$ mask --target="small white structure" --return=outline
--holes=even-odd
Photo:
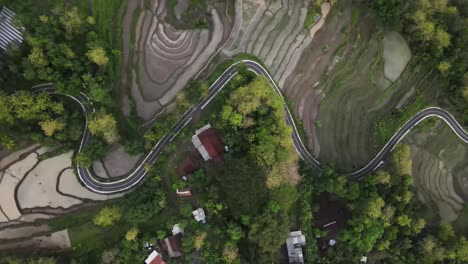
[[[287,249],[288,253],[289,263],[294,264],[302,264],[304,263],[304,259],[302,249],[302,247],[306,245],[306,241],[305,237],[300,230],[299,231],[295,231],[291,232],[287,240],[286,241]]]
[[[183,189],[176,189],[176,194],[180,197],[190,197],[192,194],[190,188],[185,188]]]
[[[194,217],[197,222],[202,222],[204,225],[206,222],[206,218],[205,213],[203,209],[204,208],[199,208],[192,212],[192,213]]]
[[[330,245],[328,246],[334,246],[336,244],[336,240],[334,239],[330,239],[328,244]]]
[[[172,231],[172,233],[174,236],[180,233],[183,234],[184,232],[182,228],[181,228],[179,223],[178,223],[174,225]]]
[[[362,263],[367,263],[367,256],[362,256],[361,260],[359,261]]]

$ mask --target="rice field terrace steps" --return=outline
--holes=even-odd
[[[160,141],[152,148],[136,166],[134,170],[126,177],[113,182],[103,182],[96,179],[88,168],[77,167],[78,176],[82,183],[92,192],[103,194],[112,194],[124,192],[136,186],[142,182],[146,176],[145,165],[155,163],[158,157],[166,145],[168,145],[172,140],[192,119],[193,115],[205,107],[230,80],[233,77],[237,74],[237,64],[244,63],[248,69],[259,75],[265,76],[270,82],[274,90],[281,96],[283,96],[280,89],[266,69],[260,64],[251,60],[243,60],[232,64],[212,85],[209,89],[208,96],[201,101],[198,105],[190,109],[182,117],[169,134],[164,135]],[[450,113],[440,108],[434,107],[429,107],[419,112],[408,120],[391,138],[374,158],[364,167],[348,176],[359,180],[374,170],[381,166],[383,160],[387,158],[393,149],[405,136],[411,129],[421,122],[430,117],[436,117],[444,121],[452,130],[464,143],[468,143],[468,134]],[[315,159],[308,151],[301,139],[292,115],[285,102],[284,106],[287,123],[292,127],[292,137],[294,145],[299,156],[304,160],[319,169],[321,169],[320,162]],[[85,113],[95,110],[87,97],[83,94],[77,97],[66,95],[73,98],[81,106]],[[86,126],[85,131],[78,151],[81,151],[88,142],[91,136]],[[35,91],[56,94],[52,86],[43,86]]]
[[[217,10],[213,9],[209,10],[212,20],[212,24],[209,29],[177,30],[166,22],[167,9],[166,1],[150,0],[150,7],[140,13],[136,24],[134,49],[131,69],[128,73],[132,78],[131,89],[137,112],[140,117],[147,121],[154,117],[162,108],[172,101],[180,90],[187,85],[188,81],[201,71],[217,50],[223,43],[223,36],[227,31]]]
[[[458,194],[455,190],[453,173],[441,159],[433,155],[421,147],[413,146],[411,151],[413,160],[413,174],[415,181],[414,180],[417,192],[422,192],[424,199],[422,202],[428,204],[428,200],[435,202],[439,209],[441,217],[443,221],[450,222],[456,219],[459,211],[462,209],[465,202]]]

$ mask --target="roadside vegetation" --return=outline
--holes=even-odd
[[[31,87],[35,84],[52,83],[57,92],[76,96],[83,92],[89,97],[98,113],[88,117],[94,126],[91,133],[97,137],[92,141],[99,142],[88,148],[94,150],[82,153],[77,159],[77,163],[89,166],[95,158],[102,158],[106,153],[106,145],[121,141],[129,145],[134,142],[134,146],[142,146],[134,135],[140,133],[134,129],[130,134],[128,126],[124,129],[122,123],[127,124],[120,116],[115,98],[119,95],[115,88],[118,83],[120,68],[120,26],[116,26],[115,20],[119,20],[125,7],[125,1],[93,1],[94,6],[88,6],[85,0],[65,4],[60,1],[19,1],[1,0],[0,5],[6,5],[17,13],[18,23],[25,28],[24,39],[22,46],[10,48],[6,57],[7,66],[0,71],[0,100],[5,101],[2,105],[2,126],[0,130],[0,144],[13,150],[18,142],[27,141],[34,141],[49,145],[61,144],[71,146],[78,142],[84,126],[83,114],[79,105],[72,100],[60,95],[37,95],[31,92]],[[21,112],[27,111],[27,115]]]
[[[208,28],[210,24],[210,16],[207,9],[207,0],[199,0],[187,1],[187,7],[185,11],[180,15],[180,19],[177,19],[175,12],[175,9],[178,2],[177,0],[168,0],[166,4],[168,12],[166,18],[169,23],[178,29],[191,29],[196,28],[200,29],[204,28]]]
[[[284,118],[284,101],[273,89],[264,77],[257,77],[240,65],[239,72],[225,89],[212,101],[210,113],[203,117],[203,121],[210,122],[222,136],[224,142],[230,149],[222,161],[206,164],[192,176],[189,183],[196,194],[192,197],[174,201],[166,191],[173,192],[172,189],[164,191],[163,186],[181,187],[182,181],[165,176],[168,158],[182,140],[192,136],[184,131],[166,149],[154,166],[147,165],[148,176],[143,185],[123,198],[107,202],[103,207],[56,218],[50,221],[54,231],[68,227],[74,249],[68,256],[78,263],[96,263],[107,258],[120,263],[131,263],[144,260],[148,253],[142,246],[147,240],[152,243],[169,235],[173,225],[179,223],[184,230],[182,241],[183,261],[199,260],[206,263],[270,262],[277,258],[279,249],[286,239],[291,226],[296,226],[295,205],[299,196],[295,186],[300,180],[289,128]],[[194,220],[191,211],[202,206],[207,214],[207,225],[201,225]],[[200,96],[200,83],[193,83],[194,87],[185,93]],[[178,98],[179,105],[189,104],[189,98]]]
[[[425,1],[425,0],[406,1],[400,0],[380,0],[370,3],[371,7],[375,9],[377,13],[387,27],[394,29],[403,31],[405,36],[409,41],[412,52],[416,55],[418,62],[423,65],[427,65],[440,73],[441,85],[445,88],[448,95],[447,98],[458,110],[458,114],[465,123],[468,119],[468,111],[466,106],[468,99],[468,56],[468,19],[468,6],[466,2],[457,0],[452,1],[438,0]]]
[[[448,223],[441,223],[440,219],[433,217],[429,218],[422,214],[425,210],[415,196],[412,183],[411,170],[411,159],[408,145],[398,145],[392,155],[390,165],[372,174],[361,181],[353,181],[336,174],[331,168],[320,173],[312,172],[307,166],[303,166],[303,176],[307,179],[301,187],[302,200],[301,216],[303,223],[321,217],[315,213],[319,211],[319,205],[315,204],[312,208],[313,215],[308,214],[311,207],[308,200],[314,204],[318,196],[325,193],[345,203],[351,215],[344,228],[337,233],[337,245],[324,251],[318,251],[316,246],[307,247],[306,256],[308,263],[341,263],[358,262],[362,256],[368,256],[374,261],[389,263],[463,263],[468,261],[468,242],[463,234],[455,233],[452,225]],[[323,236],[326,232],[319,227],[305,228],[308,237],[314,237],[318,234]]]

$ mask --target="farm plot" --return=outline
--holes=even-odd
[[[151,119],[161,108],[175,98],[176,94],[202,69],[221,44],[225,29],[218,13],[215,9],[210,10],[213,23],[211,33],[209,29],[176,30],[164,21],[168,11],[165,5],[166,1],[159,1],[153,0],[148,10],[144,8],[143,0],[139,2],[139,8],[144,11],[133,13],[138,14],[134,31],[134,42],[127,46],[131,49],[132,58],[124,58],[124,61],[132,65],[123,65],[128,70],[122,75],[123,81],[131,84],[131,93],[136,105],[136,109],[139,116],[146,120]],[[126,10],[131,13],[138,7],[130,6],[133,10]],[[125,34],[132,34],[131,31],[125,30]],[[128,41],[128,36],[124,37],[124,41]],[[128,107],[124,107],[125,112],[128,112]]]
[[[31,223],[39,219],[47,219],[61,213],[66,212],[68,208],[79,206],[85,206],[88,202],[106,200],[122,196],[124,194],[112,195],[101,195],[92,193],[80,184],[71,166],[72,151],[67,153],[47,159],[39,161],[38,154],[43,154],[53,150],[46,148],[40,148],[37,144],[18,151],[14,152],[0,160],[0,164],[8,164],[0,169],[0,227],[25,223]]]
[[[444,222],[451,222],[457,219],[459,213],[462,209],[468,196],[468,176],[466,173],[468,166],[466,162],[468,155],[468,148],[453,133],[450,129],[446,127],[445,123],[440,122],[428,131],[423,133],[413,132],[406,141],[412,144],[413,174],[415,186],[421,200],[427,204],[430,200],[438,206],[441,218]]]
[[[91,192],[81,185],[73,169],[71,160],[72,152],[66,153],[43,160],[39,160],[38,156],[43,154],[51,156],[53,149],[33,145],[9,154],[1,159],[0,164],[4,164],[0,170],[0,250],[7,250],[12,249],[19,251],[30,249],[39,250],[43,249],[52,250],[63,250],[71,247],[67,229],[56,232],[48,226],[46,222],[37,223],[36,220],[46,220],[74,210],[92,205],[96,202],[123,196],[124,193],[113,195],[102,195]]]
[[[381,33],[375,28],[376,22],[372,14],[366,13],[358,13],[349,2],[340,14],[332,9],[322,31],[318,31],[311,45],[303,55],[293,74],[286,83],[286,94],[295,104],[296,110],[303,121],[305,130],[309,137],[309,145],[322,162],[334,165],[340,172],[348,172],[356,170],[365,164],[374,156],[387,140],[406,119],[407,115],[411,115],[435,99],[431,92],[436,89],[436,83],[423,71],[412,71],[410,61],[408,66],[404,63],[397,65],[388,60],[384,60],[383,54],[393,53],[393,56],[408,58],[406,42],[393,41],[390,45],[384,45],[382,39],[387,40],[402,39],[396,32]],[[393,69],[392,81],[385,77],[385,69]],[[376,123],[385,125],[380,130]]]
[[[228,56],[233,56],[240,53],[250,53],[261,59],[265,64],[274,78],[282,88],[288,76],[291,75],[291,69],[295,68],[304,49],[311,43],[313,35],[308,28],[304,28],[304,22],[308,10],[307,1],[295,1],[291,0],[281,1],[267,1],[245,0],[236,2],[236,8],[235,27],[222,52]],[[322,16],[324,17],[328,14],[329,4],[325,3]],[[318,31],[317,26],[312,31]]]

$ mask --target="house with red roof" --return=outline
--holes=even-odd
[[[146,264],[165,264],[167,263],[163,261],[161,254],[160,254],[155,250],[154,249],[150,255],[149,255],[145,261]]]
[[[203,127],[197,130],[192,138],[192,142],[199,152],[205,161],[213,159],[218,159],[223,157],[224,151],[224,145],[220,138],[210,124],[208,124]]]
[[[166,253],[172,258],[174,258],[182,256],[182,243],[181,241],[182,233],[178,233],[178,234],[167,237],[165,239],[158,241],[158,243],[162,251]]]

